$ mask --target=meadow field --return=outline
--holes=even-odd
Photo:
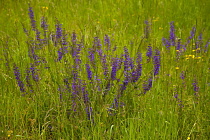
[[[210,140],[210,97],[210,1],[205,0],[75,0],[0,0],[0,140]]]

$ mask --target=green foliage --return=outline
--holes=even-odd
[[[208,15],[210,3],[204,0],[187,1],[177,0],[115,0],[62,0],[24,1],[2,0],[0,4],[0,59],[1,63],[0,68],[0,139],[76,139],[122,139],[129,140],[140,139],[144,140],[165,139],[179,139],[206,140],[210,139],[210,119],[209,115],[210,107],[210,53],[208,44],[209,40],[210,19]],[[125,52],[124,45],[128,50],[129,57],[134,61],[135,69],[138,52],[142,54],[142,70],[141,77],[135,82],[129,81],[124,91],[121,86],[125,84],[126,74],[131,74],[133,69],[124,70]],[[176,45],[167,49],[163,42],[163,37],[169,40],[170,34],[170,21],[174,21],[176,40]],[[57,24],[62,24],[63,35],[67,37],[68,48],[62,44],[63,39],[57,40],[50,39],[56,32]],[[44,43],[36,39],[38,33],[32,30],[28,7],[33,8],[37,29],[40,33],[40,39],[47,38]],[[160,50],[160,70],[158,74],[153,76],[155,49]],[[122,66],[116,73],[116,79],[111,79],[113,63],[116,58],[122,59]],[[109,76],[104,76],[104,61],[98,52],[100,48],[106,56],[106,64]],[[45,37],[45,31],[40,26],[42,16],[46,18],[48,29]],[[152,46],[153,54],[150,60],[146,54],[148,45]],[[88,79],[88,73],[85,65],[89,63],[92,74],[92,80]],[[146,84],[148,84],[148,79],[152,80],[152,87],[144,94]],[[105,45],[104,35],[109,35],[111,46]],[[94,37],[99,37],[101,46],[94,46]],[[90,61],[90,51],[94,52],[96,61]],[[195,36],[190,39],[192,27],[196,28]],[[77,36],[76,44],[71,40],[74,32]],[[75,48],[79,50],[79,56],[73,56]],[[181,39],[181,49],[177,49],[178,39]],[[59,62],[58,50],[64,54]],[[22,81],[25,92],[21,92],[20,87]],[[73,83],[77,85],[75,92]],[[75,72],[79,77],[74,77]],[[17,67],[18,71],[13,70]],[[76,60],[80,59],[81,63]],[[198,37],[202,34],[202,38]]]

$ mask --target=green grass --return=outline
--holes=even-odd
[[[24,1],[2,0],[0,4],[0,63],[0,139],[25,139],[38,139],[42,140],[49,139],[64,140],[73,139],[93,139],[98,140],[102,139],[149,140],[188,140],[210,140],[210,118],[209,114],[210,108],[210,59],[209,47],[204,48],[209,41],[210,22],[209,13],[210,2],[203,0],[198,1],[166,0],[159,1],[155,0],[144,1],[132,0],[104,0],[64,0]],[[33,46],[33,42],[36,38],[36,33],[32,29],[28,12],[29,2],[34,11],[37,28],[41,33],[41,38],[44,38],[43,31],[40,26],[41,17],[46,17],[48,26],[47,38],[57,31],[55,25],[59,22],[67,35],[68,51],[59,62],[57,51],[66,46],[59,44],[55,47],[52,40],[47,39],[48,43],[42,44],[40,48],[34,48],[35,54],[40,58],[36,60],[29,56],[30,50]],[[125,45],[136,66],[137,53],[142,53],[142,76],[135,82],[129,81],[124,91],[121,90],[121,85],[126,78],[126,72],[131,74],[131,70],[124,70],[125,52]],[[174,45],[168,49],[163,45],[162,38],[169,38],[170,23],[174,20],[176,39],[176,46],[180,37],[181,44],[185,45],[193,27],[197,28],[195,35],[186,46],[186,51],[183,47],[179,53]],[[148,45],[152,46],[153,56],[156,49],[160,51],[160,72],[154,76],[153,72],[154,66],[152,57],[149,62],[146,54]],[[70,42],[73,31],[77,36],[77,44],[82,45],[79,57],[82,63],[75,62],[77,58],[72,56],[72,49],[79,47]],[[122,65],[116,74],[117,80],[111,80],[114,57],[123,59]],[[104,76],[104,64],[98,52],[101,48],[106,56],[106,63],[108,71],[108,77]],[[25,92],[21,92],[14,70],[15,65],[20,71],[19,81],[24,82]],[[152,87],[143,95],[144,89],[147,80],[152,78]],[[107,50],[108,46],[104,45],[104,35],[110,36],[111,48]],[[88,79],[85,64],[89,64],[92,72],[92,80]],[[102,48],[93,46],[94,37],[99,37]],[[89,51],[95,51],[95,62],[89,60]],[[145,20],[149,22],[147,36],[145,32]],[[87,115],[86,108],[92,108],[91,117]],[[117,99],[119,107],[114,106],[114,99]],[[75,95],[72,83],[77,84]],[[38,75],[39,81],[33,79],[33,75]],[[28,30],[28,35],[24,33],[24,28]],[[196,49],[196,45],[200,40],[200,46]],[[74,73],[78,73],[78,77],[74,79]],[[180,78],[180,74],[184,74],[185,79]],[[197,39],[202,32],[202,39]],[[89,100],[84,99],[87,93]],[[27,70],[31,70],[31,73],[27,75]],[[35,67],[34,74],[31,67]],[[107,87],[110,82],[110,88]],[[116,47],[116,51],[112,50]]]

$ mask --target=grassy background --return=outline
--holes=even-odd
[[[209,40],[210,22],[209,11],[210,3],[206,0],[164,0],[160,1],[156,0],[145,1],[131,0],[118,0],[114,1],[110,0],[70,0],[22,1],[2,0],[0,3],[0,51],[0,82],[1,86],[0,103],[0,139],[7,139],[124,139],[141,139],[145,140],[150,139],[185,139],[206,140],[210,139],[210,117],[209,119],[210,103],[209,69],[210,67],[209,52],[195,50],[195,44],[201,32],[203,35],[201,49],[205,49],[205,45]],[[28,45],[26,42],[35,38],[35,33],[31,30],[30,19],[28,15],[29,2],[33,9],[38,26],[40,26],[40,17],[45,16],[49,25],[49,34],[55,31],[56,19],[62,24],[62,28],[68,33],[68,40],[70,43],[72,31],[75,31],[78,37],[78,44],[81,40],[85,47],[81,51],[81,58],[82,62],[80,70],[77,71],[86,87],[90,100],[89,104],[93,109],[93,114],[94,122],[87,119],[87,115],[85,111],[86,104],[78,100],[79,111],[75,112],[71,110],[72,105],[71,92],[65,91],[65,86],[63,79],[71,77],[74,63],[70,53],[66,54],[62,61],[56,62],[58,48],[54,47],[52,42],[35,52],[47,62],[36,66],[40,78],[39,82],[30,81],[34,88],[34,92],[23,96],[17,84],[13,70],[14,64],[19,67],[21,75],[21,79],[26,85],[26,69],[36,62],[28,56]],[[117,47],[117,51],[106,51],[106,46],[102,44],[102,48],[107,56],[109,71],[111,71],[111,62],[113,57],[119,57],[124,51],[124,46],[127,46],[131,57],[135,60],[137,52],[141,52],[143,57],[142,66],[143,68],[141,77],[136,84],[129,84],[123,95],[119,100],[125,105],[114,110],[115,114],[110,115],[107,110],[112,104],[114,99],[118,93],[123,79],[120,74],[124,73],[122,69],[117,72],[117,77],[120,81],[112,81],[112,86],[104,99],[105,88],[106,84],[109,80],[104,77],[102,73],[102,68],[99,55],[96,58],[96,68],[91,64],[91,68],[93,75],[102,80],[93,80],[89,82],[84,64],[89,63],[88,52],[93,45],[93,38],[97,36],[101,39],[101,45],[105,34],[111,37],[111,48]],[[193,27],[196,27],[196,35],[188,45],[187,50],[182,53],[179,59],[177,60],[175,47],[171,47],[170,51],[165,48],[162,43],[162,37],[169,38],[170,21],[174,21],[176,32],[176,37],[181,38],[183,45],[187,40]],[[161,68],[158,76],[153,77],[153,84],[151,89],[144,95],[140,95],[144,83],[151,75],[150,73],[153,69],[153,61],[147,62],[147,58],[146,53],[148,44],[161,51]],[[145,20],[149,21],[149,25],[150,31],[149,38],[145,38],[144,30],[146,26]],[[194,88],[192,84],[196,81],[199,87],[198,96],[194,95]],[[24,32],[23,27],[31,32],[29,37]],[[185,73],[185,79],[180,78],[180,73]],[[60,94],[64,95],[62,101],[58,98]],[[176,93],[179,95],[177,99],[173,97]],[[98,90],[99,85],[102,90]],[[180,108],[180,104],[185,106]],[[47,70],[45,67],[51,67]]]

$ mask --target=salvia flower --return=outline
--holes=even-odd
[[[102,60],[101,58],[102,64],[102,65],[104,72],[104,76],[107,77],[108,77],[109,72],[108,67],[108,65],[106,59],[106,55],[103,55]]]
[[[180,56],[182,51],[181,48],[182,44],[181,46],[181,39],[178,39],[178,41],[176,47],[176,57],[178,60]]]
[[[148,57],[147,61],[151,61],[150,60],[152,57],[152,47],[150,46],[149,45],[147,51],[146,56]]]
[[[177,101],[179,106],[180,106],[181,108],[185,106],[182,104],[182,100],[180,99],[178,94],[175,94],[174,97]]]
[[[200,52],[201,47],[203,43],[202,38],[203,40],[202,33],[200,33],[200,35],[198,37],[197,41],[195,43],[195,50],[197,50],[197,52]]]
[[[99,48],[103,45],[101,45],[99,37],[94,37],[93,48]]]
[[[163,45],[168,49],[170,49],[171,44],[169,40],[165,38],[162,38]]]
[[[42,41],[40,36],[41,32],[39,31],[38,30],[37,28],[36,33],[36,41],[38,41],[40,43],[36,45],[40,45],[41,41]]]
[[[130,76],[127,74],[125,74],[125,78],[123,82],[124,83],[120,85],[120,92],[122,95],[125,89],[126,91],[127,85],[128,85],[130,80]]]
[[[178,44],[177,42],[176,49],[178,53],[181,49],[181,39],[178,39]]]
[[[64,78],[66,79],[63,79],[63,81],[68,92],[70,93],[71,90],[70,87],[69,79],[68,78]]]
[[[78,86],[74,80],[72,83],[72,110],[76,111],[76,105],[77,105],[76,101],[78,94]]]
[[[175,31],[174,22],[172,22],[174,21],[170,22],[170,32],[169,30],[170,34],[170,37],[171,45],[175,46],[175,38],[176,40]]]
[[[103,50],[101,48],[97,50],[98,54],[100,57],[101,59],[103,55]]]
[[[206,43],[206,44],[204,48],[204,49],[205,54],[208,50],[208,47],[210,43],[210,41],[209,39]]]
[[[151,77],[146,81],[145,82],[143,85],[143,94],[147,94],[145,93],[150,90],[152,88],[152,84],[153,80],[152,82],[152,77]]]
[[[28,11],[29,9],[29,14],[28,12],[31,22],[31,24],[32,30],[36,31],[36,22],[34,17],[34,13],[32,7],[29,7]]]
[[[62,58],[64,54],[63,52],[59,50],[60,51],[56,51],[58,52],[58,56],[57,60],[60,61]]]
[[[181,80],[182,79],[185,79],[185,72],[183,70],[180,75]]]
[[[45,17],[43,16],[41,19],[41,28],[43,29],[44,33],[44,40],[47,45],[47,36],[48,28],[49,24],[48,26],[47,21]]]
[[[142,57],[141,53],[138,53],[136,62],[137,64],[136,68],[137,69],[133,70],[132,75],[132,82],[135,82],[140,78],[142,70],[142,66],[141,61],[142,61]]]
[[[93,123],[94,120],[93,119],[93,112],[92,107],[87,106],[86,109],[85,108],[87,115],[89,121],[90,119]]]
[[[105,35],[104,40],[104,45],[107,46],[107,50],[110,50],[111,43],[110,42],[110,37],[107,35]]]
[[[88,80],[92,80],[92,71],[90,69],[90,65],[88,64],[86,64],[86,69],[88,77]]]
[[[62,37],[62,32],[63,32],[62,28],[62,24],[60,24],[57,20],[57,24],[55,25],[56,27],[56,38],[58,39]]]
[[[62,36],[62,40],[61,41],[63,46],[64,46],[68,45],[67,38],[67,34],[65,34]]]
[[[45,34],[48,30],[48,28],[49,24],[48,26],[47,21],[45,17],[43,16],[41,19],[41,28],[44,30]]]
[[[195,79],[193,83],[192,83],[194,90],[195,93],[193,94],[197,96],[198,94],[199,88],[198,84],[196,80]]]
[[[193,39],[193,38],[195,35],[196,31],[196,27],[193,27],[190,33],[190,36],[188,38],[189,40]]]
[[[117,58],[113,58],[112,65],[111,78],[113,80],[117,79],[116,78],[116,75],[118,64]]]
[[[30,68],[27,68],[26,71],[26,85],[30,90],[31,88],[32,93],[33,91],[33,87],[30,81],[30,78],[31,72]]]
[[[32,79],[36,82],[40,81],[39,80],[39,76],[38,76],[36,67],[34,67],[34,64],[31,64],[30,70],[32,75]]]
[[[130,71],[128,70],[133,69],[134,66],[133,61],[130,57],[128,50],[125,46],[124,49],[124,58],[125,56],[124,65],[124,71]]]
[[[155,53],[153,60],[154,66],[154,76],[157,75],[158,75],[160,68],[161,65],[160,60],[160,51],[156,50]]]
[[[67,52],[68,54],[68,52],[67,48],[69,47],[62,47],[64,48],[60,48],[57,52],[58,52],[58,56],[57,61],[60,61]]]
[[[74,31],[71,36],[71,41],[73,46],[76,46],[77,38],[76,32]]]
[[[21,92],[25,92],[25,89],[23,81],[21,79],[21,75],[18,67],[16,66],[14,66],[14,74],[19,87]]]
[[[113,103],[112,104],[108,109],[109,115],[115,115],[118,108],[124,106],[124,103],[119,101],[119,96],[117,97],[115,97]]]
[[[196,27],[193,27],[191,31],[190,30],[190,35],[187,40],[187,43],[185,44],[189,44],[192,39],[194,38],[196,31]]]
[[[94,55],[95,51],[91,50],[89,52],[88,50],[89,56],[88,55],[90,62],[94,64],[95,62],[95,53]]]

